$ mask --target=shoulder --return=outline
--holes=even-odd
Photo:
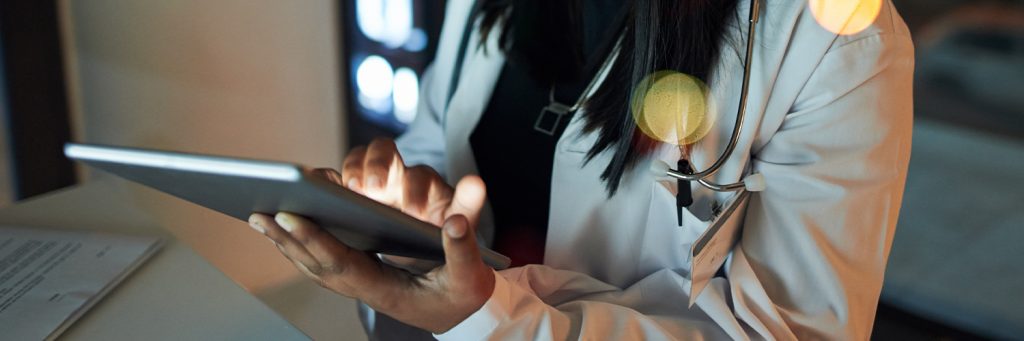
[[[448,0],[445,5],[445,13],[444,20],[441,31],[441,42],[443,43],[447,40],[452,41],[459,40],[465,32],[468,24],[473,20],[474,10],[478,0]]]
[[[754,149],[759,149],[769,141],[790,113],[810,105],[807,99],[841,94],[861,86],[869,79],[883,70],[900,80],[911,77],[914,52],[909,30],[890,0],[837,1],[833,0],[762,0],[761,20],[757,26],[753,64],[753,69],[758,73],[751,79],[751,101],[760,101],[764,104],[762,122]],[[746,37],[746,20],[751,0],[741,0],[737,9],[737,30],[723,52],[736,55],[727,66],[739,65]],[[855,8],[816,8],[812,6],[852,3],[864,6],[874,3],[876,10],[865,11]],[[843,27],[855,21],[860,21],[860,27]],[[894,64],[902,67],[891,68]]]
[[[763,74],[784,77],[787,83],[800,83],[801,79],[806,80],[827,55],[840,51],[842,55],[851,58],[870,58],[882,55],[894,55],[913,58],[913,47],[909,30],[890,0],[837,1],[833,0],[761,0],[760,20],[756,26],[754,58],[754,68]],[[733,68],[741,63],[747,40],[748,24],[747,20],[752,0],[740,0],[736,9],[736,13],[727,27],[722,47],[722,59],[720,67]]]
[[[425,100],[435,110],[440,111],[447,95],[447,90],[451,82],[450,76],[454,70],[456,57],[468,23],[472,18],[476,0],[448,0],[445,5],[445,14],[434,58],[428,68],[430,77],[426,77],[423,81]]]
[[[762,0],[761,20],[757,27],[754,67],[777,76],[779,81],[791,85],[795,90],[829,59],[841,62],[854,62],[860,64],[875,64],[882,66],[896,60],[912,64],[913,56],[913,45],[908,28],[890,0],[870,0],[848,1],[822,0]],[[739,23],[745,23],[751,0],[741,0],[738,10]],[[731,41],[745,42],[745,36],[739,37]],[[746,33],[746,27],[739,26],[742,33]],[[741,51],[740,46],[736,46],[736,52]]]
[[[876,45],[880,48],[899,45],[912,45],[909,29],[893,4],[891,0],[871,0],[849,1],[819,0],[762,0],[762,22],[760,26],[763,31],[763,47],[771,49],[783,49],[788,48],[793,52],[798,53],[807,51],[792,50],[792,46],[813,46],[825,53],[838,49],[850,44],[877,41]],[[743,0],[739,6],[740,10],[745,16],[751,0]]]

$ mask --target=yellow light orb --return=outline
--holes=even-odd
[[[695,143],[707,135],[714,121],[714,115],[708,109],[707,101],[708,87],[698,78],[674,71],[665,70],[656,72],[644,78],[637,87],[632,96],[631,107],[634,119],[638,127],[646,136],[659,141],[675,145],[687,145]]]
[[[809,0],[809,6],[813,16],[820,25],[831,32],[842,35],[852,35],[860,32],[864,30],[874,23],[878,16],[882,5],[882,0]]]

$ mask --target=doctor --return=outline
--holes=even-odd
[[[748,27],[749,0],[698,1],[692,0],[584,0],[562,1],[490,0],[449,0],[437,57],[424,78],[419,114],[405,135],[394,142],[382,139],[352,151],[339,174],[325,170],[325,177],[442,227],[446,261],[443,265],[353,251],[304,218],[286,213],[253,216],[249,223],[276,243],[301,271],[329,290],[366,302],[364,322],[373,338],[506,339],[869,339],[901,200],[911,144],[913,48],[907,28],[888,0],[860,2],[881,7],[863,29],[846,30],[862,18],[842,17],[838,29],[816,17],[806,0],[762,0],[759,23]],[[661,126],[638,118],[655,74],[661,71],[706,83],[706,117],[716,117],[697,141],[667,140],[655,132]],[[736,183],[751,174],[763,175],[764,189],[757,192],[716,192],[698,183],[666,178],[664,164],[675,168],[685,159],[696,173],[709,167],[724,153],[735,128],[741,129],[720,170],[704,180],[720,184]],[[476,248],[478,239],[512,258],[514,267],[496,272],[482,263]],[[721,249],[723,260],[704,263],[697,249]],[[749,28],[754,27],[751,59],[744,60]],[[744,62],[750,62],[748,94],[743,97]],[[702,235],[719,238],[695,248]],[[740,128],[732,123],[745,112]],[[692,204],[678,204],[683,196]]]

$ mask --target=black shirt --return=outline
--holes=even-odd
[[[548,225],[552,168],[555,146],[571,117],[564,115],[553,136],[535,130],[534,125],[542,109],[549,104],[551,83],[543,84],[530,76],[525,66],[508,61],[502,70],[488,106],[470,137],[470,142],[480,175],[486,184],[496,226],[494,245],[493,249],[510,257],[514,266],[543,263],[544,248]],[[618,30],[611,27],[622,7],[621,0],[585,0],[583,7],[583,39],[582,50],[589,66],[600,65],[607,56],[593,53],[605,40],[614,39]],[[598,67],[589,67],[578,80],[556,84],[555,100],[571,107],[596,73]],[[544,123],[552,124],[554,115],[548,114]]]

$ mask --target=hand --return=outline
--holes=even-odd
[[[376,139],[367,147],[359,147],[352,150],[344,160],[341,175],[341,184],[349,189],[396,208],[409,215],[438,226],[442,225],[452,204],[453,190],[438,173],[428,166],[406,167],[393,141],[389,139]],[[472,224],[476,223],[477,215],[467,216]]]
[[[377,138],[367,147],[358,147],[352,150],[344,160],[341,174],[334,170],[325,168],[315,170],[323,177],[356,192],[393,207],[416,218],[440,227],[446,218],[454,214],[452,201],[454,190],[436,171],[426,166],[406,167],[393,140]],[[388,255],[382,255],[382,261],[418,274],[424,273],[440,265],[440,262]],[[477,225],[478,212],[462,208],[465,215],[472,225]]]
[[[343,295],[361,300],[374,309],[403,322],[436,333],[442,333],[455,326],[481,307],[489,299],[494,287],[494,273],[482,262],[475,236],[475,225],[462,213],[475,213],[484,205],[485,189],[482,180],[475,176],[468,176],[459,181],[452,201],[462,203],[443,223],[443,246],[445,254],[445,264],[423,275],[417,275],[380,262],[374,255],[350,248],[307,219],[290,213],[279,213],[273,218],[263,214],[253,214],[249,221],[251,226],[271,239],[278,248],[300,271],[323,287]],[[472,211],[463,212],[462,207]]]

